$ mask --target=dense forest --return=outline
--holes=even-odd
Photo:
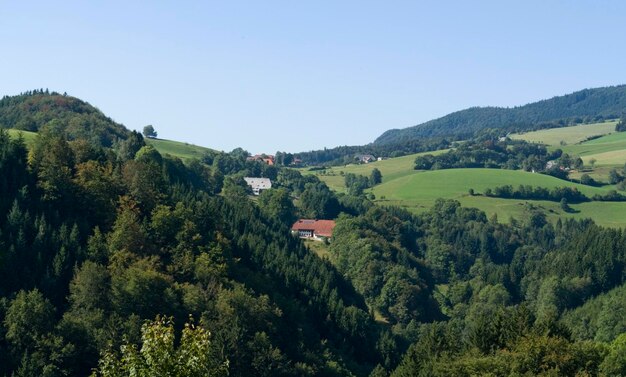
[[[522,218],[503,223],[475,209],[461,207],[458,202],[439,200],[432,209],[417,215],[399,208],[374,205],[360,189],[337,195],[313,175],[302,175],[296,170],[245,160],[249,153],[240,149],[185,162],[165,156],[146,144],[139,133],[126,131],[118,139],[101,139],[99,127],[79,134],[66,127],[69,117],[40,124],[35,142],[27,149],[23,141],[0,131],[0,376],[209,376],[330,376],[621,375],[626,373],[626,320],[622,314],[626,279],[626,235],[623,230],[604,229],[587,220],[548,222],[540,209],[528,205]],[[326,252],[318,253],[289,231],[296,218],[336,219],[331,242],[317,244]],[[254,198],[242,177],[255,175],[272,179],[273,188]],[[4,98],[6,114],[18,111],[10,108],[53,96],[35,91],[20,98]],[[40,120],[61,110],[53,105],[34,110],[30,116]],[[372,175],[370,184],[376,184],[381,177]],[[358,176],[346,183],[358,184]]]
[[[526,131],[543,128],[562,127],[570,124],[605,120],[619,118],[626,110],[626,85],[590,89],[586,89],[566,95],[512,108],[486,107],[475,107],[460,111],[411,127],[403,129],[395,129],[387,131],[375,140],[374,144],[392,144],[417,139],[421,139],[433,137],[454,137],[464,139],[473,136],[476,132],[486,128],[499,129],[504,133],[514,131]]]
[[[4,96],[0,101],[0,128],[10,128],[27,131],[39,131],[44,125],[48,128],[56,128],[64,133],[70,140],[77,139],[85,139],[99,145],[110,146],[117,140],[127,138],[129,131],[121,125],[116,123],[97,109],[89,104],[74,97],[46,90],[40,89],[13,96]]]

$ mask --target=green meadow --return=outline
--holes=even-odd
[[[205,153],[214,151],[211,149],[182,142],[160,139],[153,139],[145,138],[146,143],[153,146],[163,155],[169,155],[180,158],[183,160],[187,160],[195,158],[201,158]],[[27,146],[33,143],[38,133],[11,129],[7,129],[8,132],[11,137],[17,137],[21,134],[24,139]]]
[[[32,144],[34,141],[37,135],[37,133],[28,131],[24,131],[12,129],[7,129],[9,135],[16,138],[20,136],[21,135],[24,140],[24,141],[27,146]]]
[[[201,158],[205,153],[214,151],[211,149],[186,143],[161,139],[153,139],[145,138],[146,144],[154,146],[162,155],[169,155],[180,158],[183,160],[187,160],[195,158]]]
[[[314,171],[310,171],[306,168],[300,170],[302,174],[315,174],[331,188],[337,191],[341,192],[345,191],[345,187],[343,174],[349,173],[369,176],[372,170],[376,168],[380,170],[383,178],[383,183],[388,182],[415,172],[413,168],[415,159],[418,155],[431,154],[435,155],[447,152],[447,149],[437,151],[413,154],[396,158],[373,162],[368,164],[351,164],[343,166],[328,168],[324,170]]]
[[[377,197],[384,196],[389,199],[413,200],[431,203],[438,197],[457,198],[467,195],[470,188],[480,194],[486,189],[509,184],[515,187],[522,185],[527,185],[551,188],[562,186],[574,187],[586,195],[602,194],[606,193],[607,189],[588,186],[561,180],[547,175],[516,170],[492,169],[478,168],[474,169],[451,169],[417,172],[374,187],[373,192]],[[419,193],[418,198],[414,193]]]
[[[623,166],[626,161],[626,132],[615,132],[615,126],[618,121],[610,121],[608,122],[582,125],[560,128],[543,130],[519,134],[511,135],[511,138],[540,143],[544,144],[553,149],[560,148],[567,154],[580,156],[585,164],[590,165],[592,160],[596,166],[601,167]],[[595,136],[601,136],[590,140],[587,139]]]
[[[542,174],[500,169],[450,169],[418,172],[381,184],[373,188],[377,203],[384,205],[397,205],[413,212],[421,212],[430,209],[437,198],[454,199],[459,201],[463,206],[479,208],[491,216],[496,214],[501,221],[508,221],[511,217],[522,218],[527,210],[527,203],[543,209],[552,221],[559,217],[591,218],[598,223],[609,226],[626,226],[626,203],[593,202],[571,205],[575,213],[565,213],[557,202],[493,198],[478,195],[469,196],[469,189],[473,189],[476,194],[481,194],[486,189],[509,184],[515,187],[522,185],[530,185],[550,188],[567,186],[576,188],[588,196],[607,193],[612,187],[595,188],[566,181]]]
[[[335,191],[345,192],[344,178],[343,174],[349,173],[365,175],[369,175],[373,168],[378,168],[383,176],[383,183],[370,190],[374,194],[376,203],[383,205],[395,205],[417,213],[425,211],[432,207],[437,198],[441,198],[458,200],[463,206],[478,208],[486,212],[488,216],[496,215],[500,221],[507,222],[511,217],[521,219],[527,214],[529,205],[542,209],[553,222],[560,217],[591,218],[598,224],[615,227],[626,227],[626,203],[618,202],[591,202],[579,204],[570,204],[574,212],[563,212],[558,202],[492,198],[480,195],[470,196],[468,192],[472,188],[477,195],[483,193],[485,189],[509,184],[515,187],[522,185],[551,188],[567,186],[576,188],[587,195],[604,194],[616,187],[612,186],[593,187],[562,180],[542,174],[500,169],[453,169],[429,171],[417,171],[413,169],[414,160],[420,153],[408,156],[385,160],[367,164],[341,166],[318,171],[300,170],[305,174],[315,174]],[[609,168],[601,166],[587,173],[600,180],[607,176]],[[622,135],[607,135],[614,141]],[[572,172],[573,178],[579,177],[579,172]],[[601,139],[590,141],[602,145]]]
[[[524,140],[530,142],[538,143],[552,146],[556,146],[574,144],[582,142],[590,137],[601,135],[605,135],[614,132],[617,121],[608,121],[606,122],[580,125],[567,127],[548,129],[517,134],[510,135],[511,139]]]

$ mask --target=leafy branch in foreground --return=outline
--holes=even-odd
[[[148,321],[141,328],[142,345],[139,350],[135,344],[125,344],[120,347],[121,355],[112,350],[105,352],[99,363],[98,369],[93,373],[91,377],[154,376],[183,376],[188,377],[199,376],[228,376],[228,361],[220,359],[210,340],[210,333],[201,326],[194,325],[192,320],[184,325],[179,346],[175,347],[175,332],[171,318],[158,317],[153,321]]]

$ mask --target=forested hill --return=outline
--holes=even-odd
[[[84,139],[106,147],[111,146],[116,140],[128,138],[129,131],[122,125],[115,122],[93,106],[77,98],[54,92],[50,92],[46,89],[26,92],[16,96],[5,96],[0,101],[0,128],[11,128],[29,131],[38,131],[44,128],[53,128],[64,133],[70,140]]]
[[[259,376],[352,377],[497,375],[502,376],[626,376],[626,320],[621,303],[626,284],[626,232],[598,227],[591,220],[549,222],[544,209],[528,204],[522,215],[506,223],[454,201],[437,200],[431,209],[416,215],[397,207],[375,205],[361,189],[336,194],[314,175],[303,175],[297,170],[248,159],[249,154],[241,148],[182,161],[174,156],[162,154],[135,132],[110,147],[91,141],[92,128],[85,128],[86,138],[70,139],[71,116],[47,120],[29,145],[0,128],[0,376]],[[289,231],[296,218],[336,220],[330,241],[301,240]],[[271,178],[272,188],[254,196],[243,177]]]
[[[409,128],[388,130],[375,140],[374,144],[387,144],[398,143],[420,138],[444,137],[467,138],[483,128],[501,128],[507,130],[525,130],[537,128],[542,123],[554,123],[553,126],[562,125],[575,122],[617,118],[626,111],[626,85],[599,88],[587,89],[514,108],[484,107],[475,107],[456,112]]]

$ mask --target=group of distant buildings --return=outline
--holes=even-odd
[[[331,238],[335,224],[335,220],[305,219],[299,219],[292,225],[291,230],[292,234],[297,235],[301,238],[316,240],[327,240]],[[253,194],[259,196],[264,190],[272,189],[272,183],[269,178],[253,177],[244,177],[244,179],[251,189]],[[251,156],[247,157],[247,161],[255,161],[264,163],[273,167],[276,163],[275,155],[259,154]],[[367,164],[376,161],[380,161],[386,158],[381,157],[376,157],[370,154],[358,154],[354,156],[355,162]],[[303,162],[299,159],[295,159],[290,165],[297,165]]]
[[[246,161],[255,161],[264,163],[270,166],[274,166],[276,163],[276,159],[275,155],[259,154],[258,154],[251,156],[247,157]],[[293,158],[292,162],[291,160],[289,164],[289,165],[293,166],[297,166],[301,164],[302,164],[302,160],[298,158]]]
[[[247,161],[255,161],[262,162],[270,166],[276,165],[275,164],[275,156],[273,155],[259,154],[256,155],[247,157]]]
[[[335,220],[299,219],[292,225],[291,230],[292,234],[297,235],[301,238],[316,240],[326,240],[331,238],[333,230],[335,226]],[[244,177],[244,179],[250,188],[251,188],[254,195],[260,195],[261,192],[272,188],[272,183],[269,178],[251,177]]]
[[[386,158],[380,157],[376,158],[376,157],[370,154],[356,154],[354,158],[356,162],[365,164],[377,161],[381,161],[385,159]]]

